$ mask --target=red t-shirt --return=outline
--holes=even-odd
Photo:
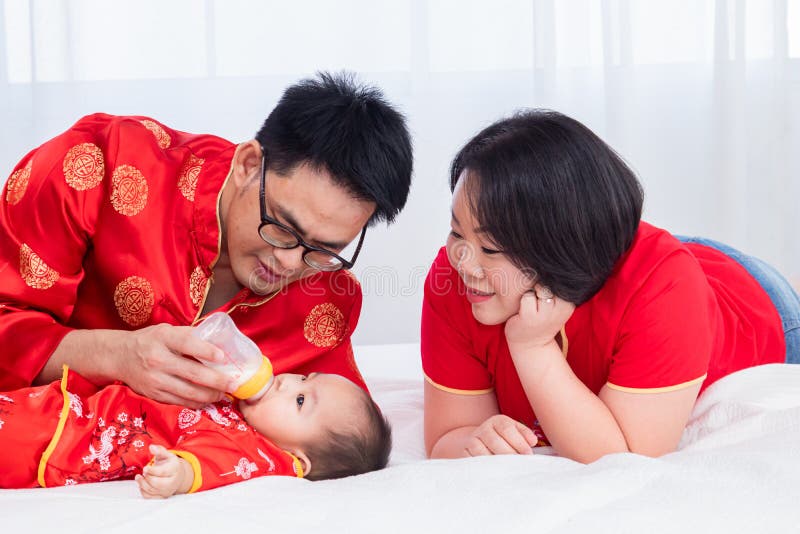
[[[632,244],[597,295],[576,309],[562,332],[562,349],[575,375],[595,394],[605,385],[623,391],[649,393],[679,389],[703,381],[703,389],[723,376],[746,367],[785,361],[785,346],[780,318],[767,293],[741,265],[717,250],[697,244],[682,244],[667,232],[642,221]],[[505,324],[486,326],[472,316],[471,306],[464,296],[464,286],[442,247],[430,270],[426,282],[422,319],[422,363],[427,380],[439,389],[460,394],[474,394],[495,391],[500,412],[533,427],[537,421],[517,375],[504,335]]]

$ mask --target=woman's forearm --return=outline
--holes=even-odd
[[[556,342],[554,342],[545,346],[526,349],[512,349],[512,357],[527,397],[533,408],[540,424],[557,453],[562,456],[585,463],[591,462],[607,454],[629,451],[623,432],[608,407],[574,375]]]
[[[460,458],[469,456],[466,452],[466,444],[477,426],[464,426],[452,430],[443,435],[432,447],[429,456],[431,459],[454,458]]]

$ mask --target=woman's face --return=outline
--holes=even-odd
[[[462,173],[453,193],[452,208],[451,229],[446,245],[449,261],[459,274],[466,287],[466,298],[471,303],[473,316],[481,323],[491,325],[503,323],[519,311],[521,297],[534,286],[533,279],[526,275],[512,263],[481,229],[470,208],[469,198],[464,186],[466,174]]]

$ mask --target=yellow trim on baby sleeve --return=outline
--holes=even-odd
[[[705,374],[700,377],[689,381],[671,386],[652,388],[633,388],[620,386],[607,382],[606,385],[611,389],[629,393],[640,394],[661,393],[681,390],[706,380],[707,374]]]
[[[70,406],[69,396],[67,391],[68,369],[68,365],[62,365],[62,375],[60,387],[63,398],[63,402],[58,424],[51,440],[44,452],[39,463],[37,475],[37,481],[42,488],[46,487],[45,478],[45,473],[47,462],[54,451],[62,435],[68,417]]]
[[[426,374],[424,374],[424,377],[427,382],[436,388],[443,391],[450,393],[462,395],[478,395],[487,393],[492,392],[494,388],[483,389],[477,390],[466,390],[450,388],[439,384],[435,382]]]
[[[200,463],[195,455],[186,451],[176,450],[169,450],[174,454],[187,461],[191,467],[194,475],[194,479],[192,485],[187,493],[190,494],[196,492],[202,485],[202,472]]]

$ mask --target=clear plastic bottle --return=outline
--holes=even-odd
[[[222,372],[234,380],[234,390],[230,392],[234,397],[244,400],[254,401],[263,396],[272,384],[274,380],[272,365],[268,358],[263,355],[255,343],[239,331],[231,318],[225,312],[215,312],[207,317],[201,324],[194,328],[193,335],[211,343],[220,348],[225,353],[225,361],[220,363],[203,361],[204,364]]]

